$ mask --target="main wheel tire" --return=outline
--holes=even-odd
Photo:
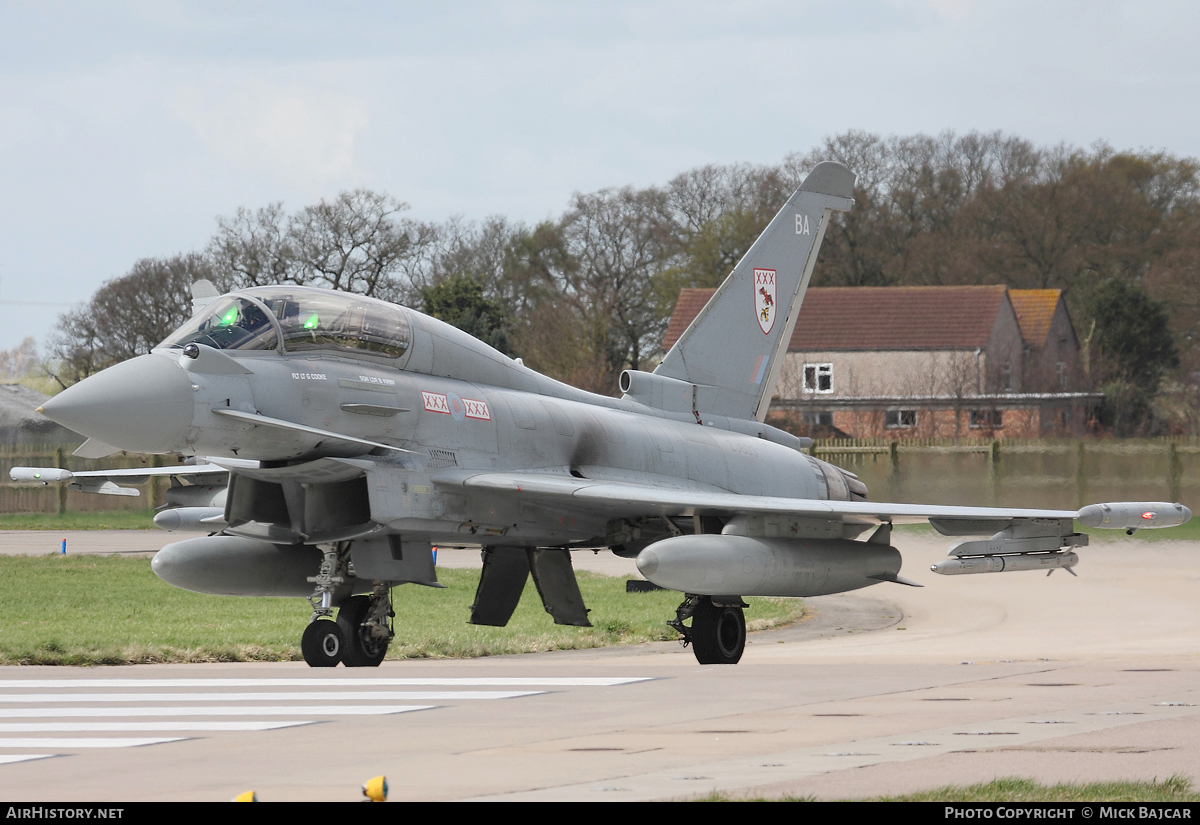
[[[342,631],[336,622],[324,619],[318,619],[307,626],[302,636],[301,647],[303,658],[310,667],[335,667],[341,660],[345,647]]]
[[[337,621],[345,643],[342,653],[342,661],[348,667],[377,667],[384,660],[388,647],[388,640],[373,637],[369,628],[361,626],[370,611],[370,597],[363,595],[351,597],[339,610]]]
[[[697,661],[701,664],[736,664],[742,656],[746,640],[746,626],[742,608],[733,606],[718,606],[713,604],[710,598],[704,597],[693,613],[691,629],[691,642]]]

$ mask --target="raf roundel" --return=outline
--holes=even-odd
[[[461,421],[465,418],[466,411],[463,399],[454,393],[447,393],[446,396],[448,403],[449,411],[453,419],[457,421]]]

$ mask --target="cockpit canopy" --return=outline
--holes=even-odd
[[[411,329],[406,310],[393,304],[349,293],[302,287],[275,286],[254,288],[230,294],[214,300],[159,345],[164,348],[181,348],[192,342],[226,350],[263,351],[284,350],[288,352],[319,350],[342,350],[394,359],[405,355],[411,345]]]

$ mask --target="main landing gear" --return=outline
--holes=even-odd
[[[342,560],[335,548],[327,549],[317,576],[308,578],[316,587],[309,600],[313,607],[312,617],[302,637],[301,648],[304,659],[311,667],[334,667],[340,662],[349,667],[377,667],[383,660],[394,634],[391,624],[394,615],[387,586],[377,582],[371,595],[356,595],[345,600],[338,611],[336,621],[333,616],[333,593],[336,586],[345,583],[342,573]]]
[[[740,597],[720,596],[701,596],[689,594],[676,610],[676,620],[667,623],[683,635],[682,643],[686,646],[690,643],[699,664],[736,664],[742,656],[746,641],[746,625],[743,611],[747,606]],[[689,617],[692,621],[690,628],[683,624]]]
[[[345,643],[342,653],[342,661],[348,667],[376,667],[383,661],[393,635],[389,620],[394,614],[385,588],[380,585],[372,596],[361,595],[350,598],[339,610],[337,622]]]

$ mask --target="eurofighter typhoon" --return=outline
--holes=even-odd
[[[652,373],[629,369],[620,376],[621,399],[589,394],[539,374],[455,328],[405,307],[345,293],[287,285],[246,289],[222,296],[200,281],[194,317],[151,352],[90,377],[44,403],[45,416],[88,437],[78,454],[95,457],[119,450],[198,457],[191,466],[73,474],[52,468],[14,468],[14,480],[67,481],[86,491],[137,494],[121,486],[155,471],[172,478],[158,525],[212,533],[167,545],[152,559],[156,575],[178,587],[210,594],[307,597],[313,610],[301,641],[310,666],[376,666],[394,637],[391,600],[397,584],[438,586],[432,547],[482,547],[483,568],[469,622],[505,626],[530,576],[555,623],[589,626],[571,563],[571,550],[605,548],[635,561],[645,578],[684,597],[671,622],[703,664],[737,663],[745,645],[744,596],[820,596],[888,582],[903,584],[900,553],[889,543],[892,524],[928,521],[942,534],[962,538],[933,570],[945,574],[1072,568],[1088,536],[1075,533],[1073,523],[1130,530],[1183,524],[1192,514],[1179,503],[1111,503],[1070,511],[876,503],[856,476],[802,452],[811,443],[763,423],[831,213],[851,209],[854,174],[837,162],[817,165]]]

